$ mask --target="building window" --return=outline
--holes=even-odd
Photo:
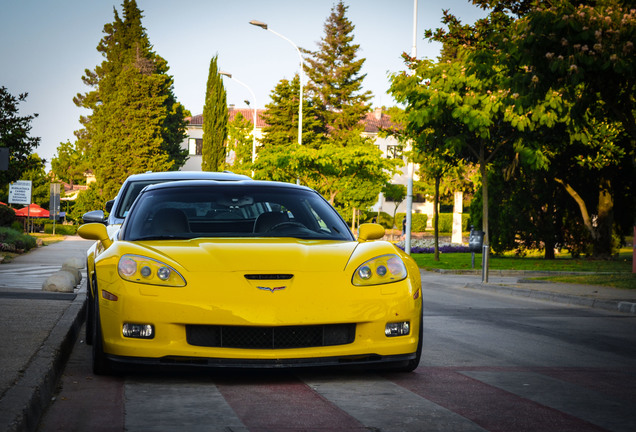
[[[189,138],[189,155],[202,155],[202,151],[203,141],[201,138]]]
[[[388,145],[387,148],[387,158],[394,159],[400,159],[402,158],[403,148],[401,145]]]

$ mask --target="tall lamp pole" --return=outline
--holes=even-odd
[[[413,194],[413,186],[414,164],[411,160],[408,165],[407,199],[407,201],[405,235],[405,252],[409,255],[411,252],[411,240],[412,218]],[[417,12],[418,0],[414,0],[413,25],[413,41],[411,57],[415,58],[417,55]],[[413,151],[413,144],[411,144],[411,151]]]
[[[253,129],[252,136],[253,134],[252,153],[252,158],[251,156],[252,165],[255,161],[256,157],[256,129],[257,113],[257,109],[256,98],[254,93],[251,88],[241,81],[233,77],[231,73],[220,71],[219,74],[227,77],[235,81],[246,88],[250,93],[252,97],[254,107],[253,112]],[[252,171],[252,178],[254,175],[254,171]]]
[[[303,103],[303,67],[304,65],[302,55],[299,49],[296,44],[286,37],[269,28],[267,24],[256,20],[249,21],[250,24],[271,32],[290,43],[296,50],[298,54],[300,61],[300,70],[299,74],[300,88],[299,111],[298,138],[298,144],[302,146],[302,125],[303,117],[302,119]]]

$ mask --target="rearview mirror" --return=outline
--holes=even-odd
[[[82,217],[84,223],[98,223],[105,224],[105,220],[104,213],[102,210],[93,210],[95,211],[90,211],[84,214]]]

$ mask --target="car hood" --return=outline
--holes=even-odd
[[[190,272],[208,272],[229,271],[273,273],[343,271],[359,243],[354,241],[337,241],[286,239],[234,239],[213,240],[203,239],[163,242],[145,242],[145,246],[164,258],[167,263],[172,261]]]

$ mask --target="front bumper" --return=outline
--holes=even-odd
[[[213,282],[190,274],[188,278],[188,286],[179,288],[152,286],[123,281],[116,276],[111,280],[98,280],[100,311],[104,351],[114,362],[167,364],[174,363],[237,367],[278,367],[382,363],[413,359],[417,350],[421,323],[422,303],[420,288],[409,279],[387,285],[356,287],[351,285],[348,279],[339,281],[339,274],[320,274],[296,275],[283,290],[271,291],[259,289],[266,282],[246,280],[242,274],[220,274]],[[284,348],[254,348],[194,345],[188,342],[187,327],[192,326],[225,326],[248,327],[325,326],[353,324],[355,333],[351,342],[333,345]],[[156,332],[152,339],[129,338],[122,335],[122,323],[151,324]],[[386,324],[394,322],[410,322],[410,331],[407,335],[391,337],[385,335]],[[104,300],[101,289],[117,296],[117,301]],[[280,281],[274,281],[271,286],[280,285]]]

